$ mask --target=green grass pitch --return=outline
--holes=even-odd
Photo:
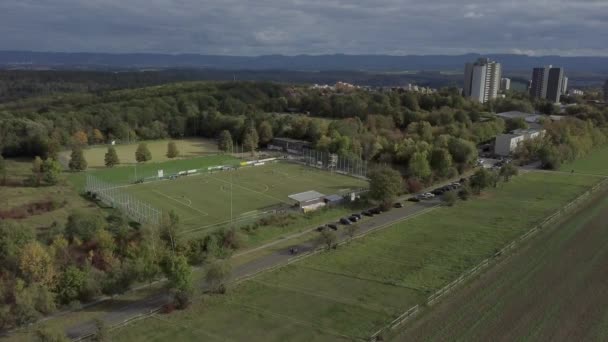
[[[177,213],[184,233],[203,232],[231,221],[231,201],[232,203],[232,218],[243,219],[268,210],[281,204],[290,205],[295,203],[287,197],[295,193],[313,190],[326,194],[346,193],[350,191],[367,187],[367,181],[285,162],[276,162],[260,166],[246,167],[233,171],[223,171],[180,177],[175,180],[166,180],[128,186],[123,189],[151,205],[164,211],[172,210]]]

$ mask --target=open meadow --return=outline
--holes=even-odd
[[[231,217],[237,220],[245,220],[279,206],[291,206],[295,202],[287,197],[292,194],[312,190],[327,194],[345,193],[367,187],[367,182],[359,179],[286,162],[277,162],[260,166],[240,168],[234,171],[225,171],[180,177],[175,180],[166,180],[128,186],[123,188],[126,192],[164,211],[174,210],[180,218],[180,224],[184,233],[196,233],[203,232],[230,221]]]
[[[608,337],[608,313],[605,308],[608,297],[606,286],[608,275],[605,271],[605,266],[608,262],[608,231],[605,223],[608,219],[608,192],[603,192],[580,211],[545,234],[541,234],[510,258],[490,270],[468,285],[453,293],[403,330],[394,340],[401,341],[434,341],[457,340],[461,341],[528,340],[557,341],[606,341]]]
[[[175,143],[180,154],[178,158],[190,158],[199,157],[211,154],[218,153],[217,142],[207,139],[186,138],[173,140]],[[92,169],[105,168],[104,158],[108,148],[111,145],[101,145],[93,146],[84,150],[84,154],[88,164],[88,167]],[[119,166],[131,165],[136,164],[135,153],[140,142],[128,144],[119,144],[114,146],[120,161]],[[170,160],[166,157],[168,140],[157,140],[153,141],[143,141],[147,146],[151,153],[152,157],[152,162],[162,162]],[[64,151],[60,153],[60,157],[66,164],[69,160],[71,151]]]
[[[583,173],[599,175],[608,176],[608,146],[602,148],[598,148],[594,150],[586,156],[576,160],[572,163],[566,164],[561,166],[560,170],[568,172],[573,171],[576,173]]]
[[[288,341],[367,339],[374,333],[414,305],[423,303],[428,296],[498,250],[598,182],[598,178],[578,175],[537,173],[524,174],[485,192],[481,197],[459,203],[454,207],[442,207],[353,241],[335,250],[306,258],[280,269],[264,273],[230,288],[227,295],[207,297],[196,302],[187,310],[169,315],[160,315],[128,325],[113,332],[113,341],[164,341],[170,339],[185,341],[212,340]],[[236,323],[240,329],[233,328]]]

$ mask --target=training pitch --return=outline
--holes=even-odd
[[[277,162],[260,166],[246,167],[231,171],[221,171],[181,177],[174,180],[165,180],[127,186],[123,189],[138,198],[165,212],[172,210],[178,214],[183,233],[195,233],[205,231],[231,222],[231,217],[237,222],[243,222],[282,206],[290,206],[295,203],[287,197],[292,194],[312,190],[328,195],[333,194],[345,194],[368,186],[366,181],[355,178],[285,162]]]

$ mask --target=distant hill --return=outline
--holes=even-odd
[[[149,53],[127,54],[92,53],[69,53],[14,51],[0,51],[0,68],[35,69],[82,69],[93,70],[191,68],[234,70],[281,70],[304,71],[338,71],[342,70],[380,72],[412,70],[413,71],[462,70],[464,63],[482,56],[478,54],[454,55],[417,55],[399,56],[377,55],[301,55],[295,56],[269,55],[253,57],[188,54],[153,54]],[[532,56],[508,54],[483,55],[501,62],[505,71],[527,71],[534,67],[550,64],[563,67],[569,72],[588,74],[608,73],[608,57],[588,57]]]

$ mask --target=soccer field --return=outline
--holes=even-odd
[[[165,211],[174,210],[178,215],[184,233],[198,233],[229,222],[232,216],[235,220],[244,220],[283,204],[291,206],[294,202],[287,197],[295,193],[313,190],[326,194],[346,193],[350,191],[368,187],[367,181],[293,164],[279,162],[261,166],[242,168],[235,171],[228,171],[188,176],[172,180],[167,180],[133,185],[124,188],[127,192],[159,209]]]

